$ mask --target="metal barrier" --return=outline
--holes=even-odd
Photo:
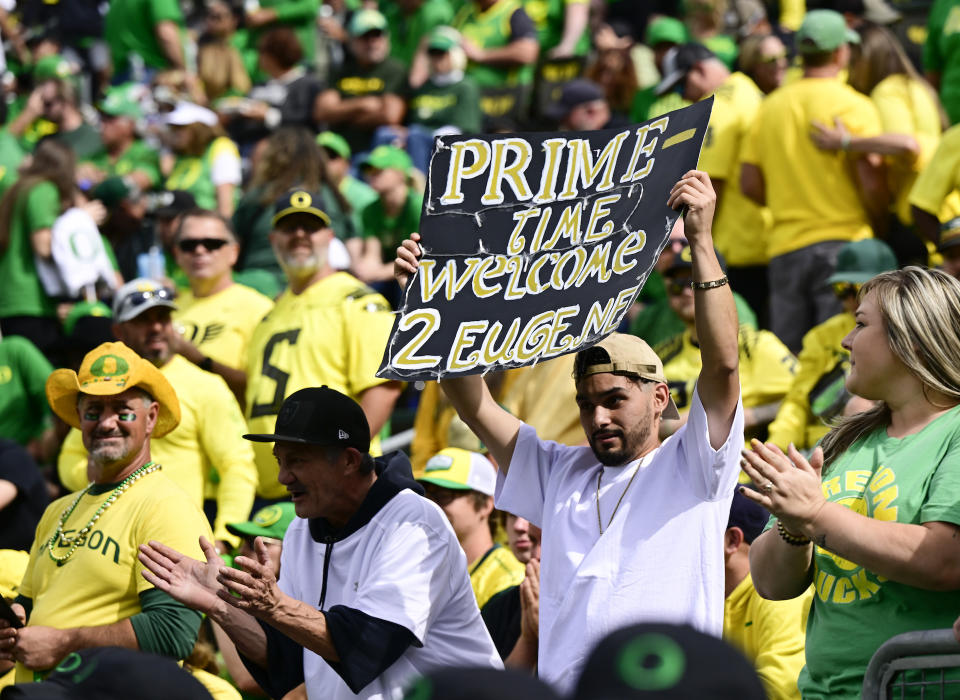
[[[929,700],[955,698],[960,698],[960,673],[954,674],[956,678],[946,678],[946,671],[950,669],[960,669],[960,646],[950,629],[907,632],[893,637],[880,646],[869,662],[862,687],[862,700],[894,700],[908,697]],[[906,672],[916,671],[907,677]]]

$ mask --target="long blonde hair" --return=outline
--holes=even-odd
[[[883,321],[890,350],[920,382],[925,397],[933,404],[933,391],[951,399],[944,409],[960,402],[960,281],[941,271],[911,266],[903,269],[879,274],[862,286],[859,299],[873,292]],[[890,408],[882,400],[874,409],[844,419],[822,441],[825,468],[860,438],[877,429],[889,425],[891,417]]]

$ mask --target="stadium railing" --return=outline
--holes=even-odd
[[[862,690],[862,700],[894,700],[908,697],[929,700],[953,698],[960,698],[960,672],[947,675],[949,669],[960,669],[960,646],[950,629],[909,632],[894,636],[881,645],[870,661],[864,679]]]

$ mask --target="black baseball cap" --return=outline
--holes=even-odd
[[[192,193],[184,190],[172,190],[157,194],[154,213],[157,218],[172,219],[181,214],[189,210],[197,208],[196,199]]]
[[[769,520],[770,514],[764,507],[741,494],[738,486],[735,490],[728,519],[727,528],[738,527],[744,534],[745,541],[750,545],[761,534]]]
[[[700,43],[690,42],[671,48],[665,55],[663,61],[662,80],[655,86],[655,94],[659,96],[668,92],[684,79],[689,71],[699,62],[716,57],[714,53]]]
[[[322,198],[319,193],[306,190],[302,188],[295,188],[288,191],[275,202],[274,209],[274,214],[271,221],[271,225],[276,226],[281,219],[294,214],[310,214],[323,222],[323,227],[329,227],[331,223],[329,215],[320,208],[322,204]]]
[[[364,412],[358,403],[349,397],[325,386],[305,388],[293,393],[284,400],[278,412],[274,434],[243,434],[244,439],[259,442],[290,442],[323,446],[353,447],[364,453],[369,452],[370,440],[370,428]]]
[[[511,669],[497,669],[480,667],[468,668],[454,668],[448,667],[432,671],[417,679],[409,686],[404,695],[404,700],[559,700],[557,693],[543,682],[527,673]]]
[[[577,106],[598,100],[607,98],[602,89],[596,82],[585,79],[575,79],[562,86],[560,99],[549,107],[547,116],[558,121],[563,119]]]
[[[647,698],[661,700],[686,700],[690,698],[701,700],[765,700],[766,696],[760,681],[749,661],[738,651],[721,639],[699,632],[690,626],[665,623],[646,623],[629,626],[613,632],[601,641],[590,655],[578,681],[572,700],[641,700]]]

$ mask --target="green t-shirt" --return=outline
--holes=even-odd
[[[940,98],[952,124],[960,123],[960,5],[954,0],[935,0],[929,14],[927,38],[923,48],[923,62],[925,70],[940,73]]]
[[[653,348],[658,348],[672,339],[677,338],[685,332],[685,324],[670,307],[668,299],[664,296],[648,303],[632,321],[629,328],[629,333],[643,339]],[[733,295],[738,316],[739,325],[745,325],[757,329],[757,321],[755,313],[743,297],[734,291]]]
[[[141,140],[134,140],[129,147],[113,161],[104,149],[87,159],[107,176],[125,176],[135,171],[144,172],[150,177],[151,187],[158,187],[161,181],[159,158],[157,151]]]
[[[18,177],[18,169],[25,155],[24,151],[16,138],[8,132],[6,128],[1,128],[0,133],[0,197],[15,183]]]
[[[55,307],[45,292],[38,276],[31,244],[31,234],[36,231],[51,228],[60,212],[60,198],[56,188],[50,181],[43,181],[19,195],[12,212],[7,249],[0,253],[0,277],[3,281],[3,291],[0,295],[0,318],[18,316],[51,317],[55,316]]]
[[[49,410],[45,395],[45,383],[53,367],[40,351],[26,338],[19,336],[9,336],[0,340],[0,438],[12,440],[23,445],[40,434],[46,426]]]
[[[437,85],[429,80],[416,90],[409,101],[408,120],[410,124],[419,124],[434,129],[450,125],[458,127],[463,133],[475,133],[481,130],[480,96],[478,87],[469,76],[465,76],[462,80],[454,84],[443,86]]]
[[[78,128],[71,131],[60,131],[52,138],[70,147],[77,160],[86,160],[104,148],[98,130],[89,124],[83,123]]]
[[[580,3],[588,3],[590,0],[524,0],[524,8],[537,27],[539,35],[541,58],[545,57],[546,52],[559,45],[563,35],[566,9],[568,5]],[[590,47],[590,37],[586,28],[575,46],[574,55],[585,56]]]
[[[353,224],[352,236],[363,237],[363,224],[361,215],[364,208],[379,198],[376,191],[366,183],[348,174],[340,181],[339,188],[345,200],[350,203],[351,209],[350,218]]]
[[[401,8],[401,4],[395,0],[379,0],[380,10],[388,20],[391,45],[390,55],[408,67],[411,63],[422,37],[428,35],[436,27],[450,24],[453,18],[453,10],[448,0],[426,0],[411,14],[404,13]]]
[[[131,54],[138,54],[143,60],[145,65],[151,68],[164,69],[169,67],[169,63],[156,37],[155,28],[161,21],[173,21],[182,29],[184,25],[183,15],[178,2],[174,0],[111,0],[104,22],[104,37],[110,49],[115,73],[128,69],[128,59]]]
[[[806,665],[797,681],[804,700],[859,698],[866,666],[876,649],[890,637],[907,631],[950,628],[960,609],[960,591],[940,592],[920,589],[891,581],[818,547],[814,551],[814,595],[808,621],[806,639]],[[960,407],[955,407],[915,434],[902,438],[890,438],[882,428],[857,441],[827,469],[821,484],[826,498],[873,519],[917,525],[935,520],[960,525]]]
[[[403,64],[389,56],[383,61],[371,67],[361,67],[353,58],[348,58],[330,83],[343,99],[347,99],[366,96],[378,96],[389,93],[403,95],[406,83],[406,69]],[[335,129],[348,143],[353,154],[369,150],[373,130],[369,128],[355,127],[348,124],[341,124]]]
[[[481,12],[475,2],[465,2],[453,21],[453,27],[457,29],[467,38],[483,49],[500,48],[519,38],[526,38],[525,27],[529,26],[532,37],[536,38],[536,31],[531,20],[524,10],[520,0],[498,0],[495,4]],[[510,87],[520,85],[529,85],[533,82],[534,65],[506,67],[469,62],[467,72],[482,89]],[[525,32],[518,35],[515,30]]]
[[[379,198],[363,209],[361,216],[365,237],[375,236],[381,240],[384,262],[388,262],[394,258],[396,248],[413,232],[419,231],[420,217],[424,196],[412,187],[408,190],[407,198],[403,208],[396,217],[388,217],[384,211],[381,200]]]

